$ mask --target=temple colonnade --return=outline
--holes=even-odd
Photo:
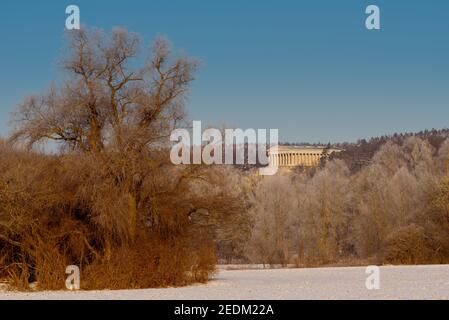
[[[307,147],[291,146],[277,146],[270,149],[269,154],[269,161],[271,166],[286,167],[304,166],[311,167],[320,165],[321,158],[326,157],[331,153],[339,150],[332,149],[328,149],[324,147],[313,147],[305,146]]]

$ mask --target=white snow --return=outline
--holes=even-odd
[[[435,265],[431,266],[386,266],[380,267],[380,290],[368,290],[365,285],[366,278],[365,267],[347,267],[329,268],[254,270],[221,270],[209,283],[177,288],[130,290],[81,291],[75,292],[61,291],[28,293],[0,291],[0,299],[156,299],[193,299],[197,300],[220,299],[226,300],[271,299],[449,299],[449,265]]]

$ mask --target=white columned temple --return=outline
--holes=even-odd
[[[268,156],[269,161],[271,166],[286,167],[296,167],[301,166],[308,167],[319,166],[321,158],[326,157],[335,152],[339,152],[342,150],[323,147],[307,146],[277,146],[270,148]]]

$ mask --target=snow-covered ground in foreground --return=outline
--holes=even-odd
[[[449,299],[449,265],[436,265],[434,266],[385,266],[380,268],[380,290],[366,290],[365,281],[368,276],[365,272],[366,267],[354,267],[295,269],[254,270],[221,270],[208,284],[196,285],[179,288],[103,291],[87,291],[69,292],[65,291],[22,293],[0,291],[0,299],[146,299],[196,299],[200,300],[217,299],[233,299],[237,300],[254,299]]]

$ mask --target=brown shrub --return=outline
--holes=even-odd
[[[392,232],[386,239],[386,247],[385,262],[399,264],[414,264],[425,263],[428,259],[428,254],[426,246],[426,238],[424,228],[416,225],[412,224]]]
[[[215,267],[215,249],[211,232],[201,217],[191,220],[188,215],[199,206],[209,209],[208,216],[218,218],[214,213],[214,205],[226,211],[226,206],[222,205],[223,197],[216,203],[202,192],[196,195],[189,192],[185,184],[162,179],[156,184],[147,182],[138,195],[142,199],[150,199],[158,195],[158,202],[142,201],[132,208],[135,212],[135,229],[131,232],[128,210],[130,209],[127,194],[121,186],[113,183],[109,175],[103,176],[97,163],[87,156],[75,155],[53,157],[3,148],[0,167],[0,278],[6,278],[13,288],[29,290],[29,283],[37,282],[37,288],[49,290],[65,289],[65,268],[69,265],[81,266],[82,289],[105,289],[161,287],[207,281]],[[166,175],[170,168],[165,168],[148,176],[152,179]],[[173,180],[177,179],[176,173],[171,171]],[[205,172],[201,176],[204,184]]]
[[[138,245],[129,245],[113,248],[109,262],[98,260],[86,266],[81,272],[81,284],[83,289],[131,289],[176,286],[181,286],[196,282],[206,282],[215,269],[215,258],[214,249],[210,242],[204,244],[197,250],[189,246],[187,239],[162,240],[157,238],[144,236],[137,239]]]

